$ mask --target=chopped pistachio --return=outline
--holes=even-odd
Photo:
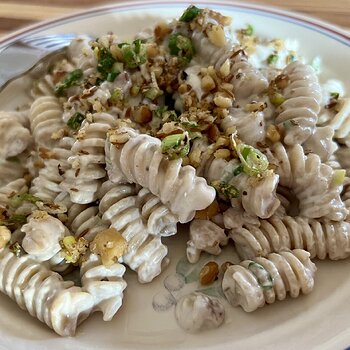
[[[212,183],[211,181],[211,186],[214,187],[216,191],[220,194],[224,195],[225,198],[229,200],[230,199],[239,197],[239,190],[234,186],[227,183],[223,181],[213,181]]]
[[[270,65],[277,63],[278,59],[278,55],[276,54],[272,54],[270,55],[269,55],[267,59],[267,63]]]
[[[333,174],[332,183],[335,186],[339,186],[343,185],[345,179],[346,171],[345,169],[336,169]]]

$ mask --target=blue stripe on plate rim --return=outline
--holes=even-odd
[[[186,5],[190,3],[194,3],[200,6],[212,6],[218,10],[229,10],[244,13],[250,13],[269,18],[273,18],[286,21],[308,29],[317,32],[333,39],[341,43],[347,47],[350,47],[350,33],[342,29],[323,21],[287,11],[282,10],[273,7],[249,4],[244,4],[236,2],[210,0],[206,2],[202,1],[198,1],[178,0],[165,3],[164,1],[134,1],[131,3],[128,1],[120,1],[118,4],[95,8],[68,15],[55,19],[32,25],[7,36],[0,40],[0,51],[13,42],[21,38],[39,33],[40,31],[49,29],[57,25],[73,22],[77,19],[85,19],[93,17],[100,16],[118,11],[125,12],[139,10],[148,10],[156,7],[161,8],[166,8],[177,7],[180,5]]]

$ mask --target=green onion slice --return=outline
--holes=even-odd
[[[267,157],[257,149],[249,145],[241,143],[236,145],[236,150],[240,160],[243,166],[243,170],[247,175],[252,176],[256,176],[260,174],[267,170],[269,163]]]
[[[170,52],[171,55],[178,56],[184,64],[186,64],[190,62],[193,57],[195,53],[195,50],[191,39],[179,33],[175,33],[170,35],[168,45]]]
[[[202,10],[193,5],[191,5],[186,9],[180,18],[179,21],[184,22],[189,22],[191,21],[199,15]]]
[[[178,134],[170,135],[164,138],[161,143],[161,147],[162,153],[165,153],[169,155],[170,159],[173,159],[182,158],[188,155],[190,148],[189,138],[187,133],[182,133],[184,134]]]

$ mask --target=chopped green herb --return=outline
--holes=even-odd
[[[182,127],[183,126],[186,129],[194,129],[198,128],[198,123],[193,121],[184,121],[180,123]]]
[[[250,176],[256,176],[263,173],[268,167],[269,163],[267,157],[262,153],[258,150],[251,146],[242,143],[237,145],[236,146],[236,150],[241,162],[243,167],[243,171]]]
[[[6,158],[7,161],[15,163],[20,163],[21,161],[19,157],[17,156],[14,156]]]
[[[243,172],[243,165],[239,165],[233,172],[233,176],[237,176]]]
[[[65,90],[73,86],[77,85],[78,81],[82,78],[83,74],[83,71],[80,69],[76,69],[68,74],[61,83],[57,84],[55,88],[55,92],[56,96],[61,96],[64,94]]]
[[[191,39],[178,33],[175,33],[171,35],[170,34],[168,46],[170,51],[171,56],[172,55],[177,56],[181,59],[180,61],[184,64],[188,64],[191,60],[195,54],[195,50],[192,42]]]
[[[179,21],[185,22],[189,22],[193,20],[193,19],[197,17],[202,10],[193,5],[191,5],[186,9],[180,18]]]
[[[10,251],[12,251],[16,256],[17,257],[21,257],[25,253],[22,247],[19,243],[20,242],[14,242],[13,244],[9,246]]]
[[[224,195],[228,200],[239,197],[239,191],[235,186],[231,185],[226,182],[222,181],[213,181],[212,183],[211,181],[211,186],[215,188],[216,191],[220,194]]]
[[[67,123],[68,127],[69,127],[75,131],[79,129],[82,123],[85,119],[85,116],[79,112],[76,112],[68,121]]]
[[[27,193],[23,193],[25,194],[16,195],[12,196],[10,200],[9,205],[14,208],[18,208],[23,202],[29,202],[31,203],[42,202],[42,198],[41,200],[40,198]]]
[[[7,226],[9,226],[17,224],[22,224],[26,223],[27,219],[25,215],[19,214],[13,214],[13,215],[6,219],[2,221],[0,221],[0,225]]]
[[[243,34],[248,36],[252,36],[254,33],[254,29],[252,25],[248,24],[247,27],[248,28],[246,28],[241,31],[242,33]]]
[[[269,55],[267,59],[267,63],[270,65],[277,63],[278,59],[278,55],[276,54],[272,54],[270,55]]]
[[[248,268],[255,276],[256,277],[259,284],[263,289],[267,290],[273,288],[274,283],[273,280],[272,276],[270,274],[262,265],[257,263],[253,261],[251,261],[248,266]]]
[[[116,62],[110,51],[105,48],[101,48],[98,52],[98,59],[97,70],[101,75],[101,79],[104,80],[110,79],[107,81],[113,82],[118,73],[114,72],[113,73],[113,68]]]
[[[129,44],[126,43],[121,46],[123,57],[124,60],[127,67],[133,69],[138,67],[143,64],[147,61],[147,54],[145,46],[140,39],[138,39]]]
[[[341,95],[337,92],[331,92],[330,95],[332,98],[336,100],[339,99],[339,95]]]
[[[167,153],[171,160],[172,159],[182,158],[188,155],[190,149],[189,138],[186,132],[182,134],[178,134],[170,135],[166,137],[162,140],[161,145],[162,153]]]

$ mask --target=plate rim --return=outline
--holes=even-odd
[[[8,46],[15,41],[27,36],[40,32],[56,25],[60,25],[67,21],[71,22],[80,18],[90,18],[97,15],[101,15],[121,9],[124,11],[141,9],[145,7],[161,5],[164,6],[185,5],[189,3],[208,5],[220,5],[224,7],[239,8],[245,10],[249,10],[271,15],[278,19],[287,18],[293,23],[311,30],[316,31],[332,39],[342,43],[346,46],[350,47],[350,31],[339,26],[318,18],[304,14],[279,8],[275,6],[250,3],[244,3],[240,1],[220,0],[173,0],[165,2],[164,0],[119,0],[118,3],[99,6],[81,10],[74,11],[70,13],[47,20],[38,22],[10,33],[0,39],[0,53]]]

